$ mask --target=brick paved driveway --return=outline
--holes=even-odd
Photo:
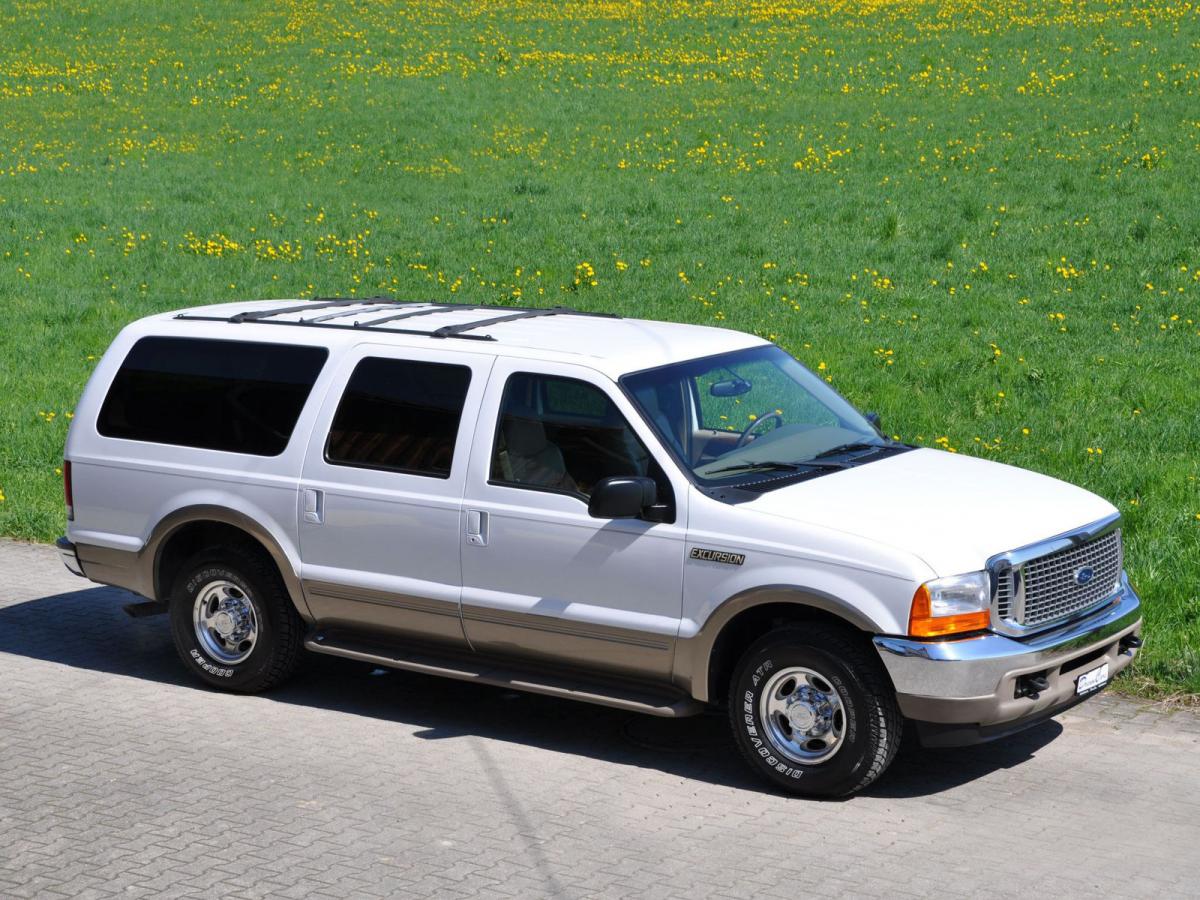
[[[294,682],[267,697],[238,697],[208,691],[190,680],[174,655],[164,617],[130,620],[119,609],[130,597],[66,574],[49,548],[0,541],[0,896],[457,896],[574,897],[924,896],[935,891],[974,896],[1057,895],[1195,896],[1200,893],[1200,717],[1106,696],[1006,743],[964,750],[904,754],[874,790],[851,801],[816,803],[764,793],[728,750],[722,719],[662,720],[328,659],[313,659]]]

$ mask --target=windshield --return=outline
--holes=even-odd
[[[769,345],[667,366],[626,376],[620,381],[641,411],[679,460],[704,484],[733,484],[763,479],[763,471],[819,472],[845,468],[879,448],[897,446],[881,437],[868,420],[824,382],[780,348]]]

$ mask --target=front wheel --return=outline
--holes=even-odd
[[[169,610],[174,643],[186,666],[205,683],[226,690],[245,693],[261,692],[285,680],[294,671],[301,654],[302,622],[277,571],[265,555],[237,546],[204,550],[185,564],[170,597]]]
[[[881,665],[848,630],[816,623],[810,626],[790,626],[774,630],[755,642],[740,659],[730,684],[729,711],[735,743],[751,767],[774,785],[795,794],[813,797],[836,797],[858,792],[879,777],[894,758],[902,734],[902,719]]]

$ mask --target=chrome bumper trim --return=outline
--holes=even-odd
[[[83,570],[78,558],[75,545],[64,536],[56,540],[56,548],[65,567],[74,574],[81,577],[85,577]]]
[[[1027,700],[1023,706],[1014,706],[1015,699],[1007,688],[1018,676],[1054,668],[1140,629],[1140,601],[1123,574],[1120,589],[1106,605],[1088,616],[1022,641],[996,633],[963,640],[922,641],[886,636],[874,637],[875,645],[895,687],[901,707],[906,711],[936,709],[939,721],[1003,721],[1015,717],[1011,713],[1027,706],[1032,713],[1046,704]],[[1113,660],[1112,676],[1132,659],[1133,650]]]

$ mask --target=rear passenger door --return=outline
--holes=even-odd
[[[364,346],[344,358],[313,432],[304,465],[298,512],[303,585],[309,606],[323,628],[354,630],[466,646],[458,607],[461,588],[460,513],[472,432],[493,359],[490,355],[430,349]]]

